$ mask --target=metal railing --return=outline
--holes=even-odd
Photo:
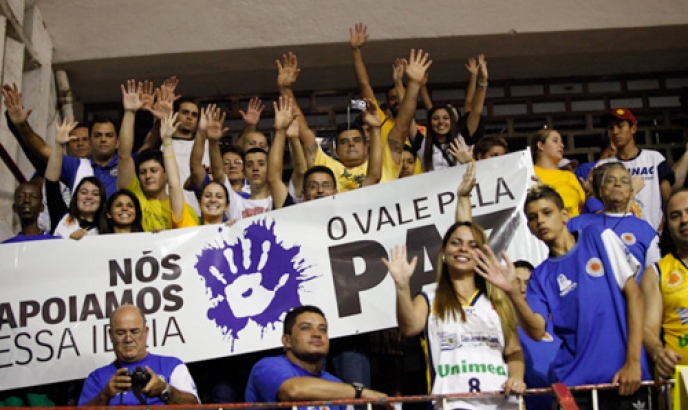
[[[208,410],[281,408],[296,410],[301,407],[311,407],[365,405],[368,410],[372,410],[376,406],[392,409],[395,403],[436,402],[441,402],[443,410],[450,410],[449,402],[454,399],[467,399],[491,397],[504,395],[503,390],[493,392],[469,393],[438,395],[427,395],[392,397],[377,399],[346,399],[311,401],[303,401],[268,403],[238,403],[203,405],[135,406],[127,406],[127,408],[134,410],[154,408]],[[564,410],[577,410],[575,403],[560,403],[555,391],[551,388],[536,388],[528,389],[522,394],[518,396],[521,408],[525,410],[524,396],[554,395]],[[595,384],[578,386],[567,388],[572,392],[591,392],[593,399],[593,409],[600,410],[596,397],[598,391],[617,389],[619,384]],[[659,382],[645,381],[641,383],[641,388],[673,386],[675,382],[673,379]],[[80,409],[121,409],[121,406],[97,406],[95,407],[78,407]],[[26,407],[27,410],[56,409],[56,407]],[[77,407],[64,406],[59,408],[68,409],[66,408],[77,409]],[[650,409],[655,407],[650,405]]]

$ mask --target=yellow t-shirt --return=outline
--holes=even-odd
[[[383,147],[387,146],[388,136],[395,124],[395,119],[391,117],[388,117],[385,113],[380,107],[379,103],[375,99],[375,103],[382,122],[381,129],[381,142],[383,143]],[[423,173],[420,159],[416,157],[414,168],[414,175]],[[418,126],[418,130],[426,137],[426,128],[422,126]],[[411,145],[407,140],[405,144],[411,147]],[[401,171],[401,165],[398,170]]]
[[[585,193],[575,175],[571,171],[545,169],[538,166],[534,166],[535,174],[541,179],[543,183],[550,186],[556,190],[563,199],[564,205],[568,212],[569,217],[574,217],[579,215],[585,201],[586,197]]]
[[[664,337],[665,347],[681,355],[683,359],[677,364],[688,365],[688,325],[682,323],[688,322],[688,267],[679,259],[672,254],[668,254],[655,265],[659,268],[660,282],[660,287],[663,305],[662,326]]]
[[[173,216],[170,206],[169,200],[162,201],[155,199],[148,199],[143,192],[139,180],[136,176],[127,188],[136,196],[140,203],[142,211],[142,224],[144,231],[150,232],[155,231],[164,230],[182,227],[174,224],[172,220]],[[185,204],[185,211],[182,215],[182,221],[184,221],[184,213],[188,213],[189,217],[197,221],[198,218],[194,210],[187,204]],[[194,225],[184,225],[187,226],[196,226]]]
[[[337,188],[340,193],[360,188],[367,174],[368,161],[356,167],[347,168],[339,161],[326,155],[319,146],[315,160],[315,165],[321,165],[326,166],[332,170],[337,180]],[[401,165],[394,162],[391,151],[388,146],[386,138],[382,138],[382,173],[380,182],[385,182],[397,179],[400,173]]]
[[[178,221],[170,211],[170,213],[172,216],[172,224],[174,228],[181,228],[199,226],[199,220],[190,213],[194,211],[188,204],[185,204],[181,217]]]

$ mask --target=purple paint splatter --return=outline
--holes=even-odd
[[[297,258],[301,247],[297,245],[286,249],[282,243],[277,241],[274,231],[275,222],[269,225],[264,220],[255,222],[244,230],[243,235],[233,243],[224,242],[221,246],[207,245],[197,258],[196,269],[198,273],[204,280],[212,306],[207,313],[208,318],[213,321],[232,342],[232,349],[240,331],[246,327],[251,319],[261,328],[261,338],[269,325],[274,329],[276,324],[280,322],[280,317],[290,309],[301,305],[299,291],[301,282],[311,279],[303,275],[305,268],[302,260]]]

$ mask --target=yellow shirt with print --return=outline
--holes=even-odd
[[[142,212],[142,224],[144,231],[150,232],[184,227],[173,223],[173,217],[170,205],[169,200],[148,199],[143,192],[141,186],[139,178],[135,177],[127,188],[136,196],[140,203]],[[188,204],[185,204],[186,212],[190,218],[198,220],[196,213]]]
[[[679,259],[672,254],[667,254],[655,266],[659,268],[660,280],[660,288],[663,303],[662,326],[666,348],[682,355],[682,360],[677,364],[688,365],[688,325],[684,324],[688,321],[688,267]]]
[[[337,181],[337,188],[340,193],[360,188],[367,174],[368,161],[358,166],[349,168],[345,167],[341,162],[325,154],[319,146],[315,160],[315,165],[321,165],[330,168],[333,172]],[[394,180],[398,178],[401,168],[401,160],[398,165],[394,162],[391,151],[387,142],[387,137],[394,124],[388,125],[389,121],[384,120],[388,117],[378,108],[382,121],[385,121],[382,125],[381,130],[382,158],[382,174],[380,182],[385,182]]]

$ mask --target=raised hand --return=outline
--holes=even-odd
[[[357,49],[362,47],[366,42],[368,38],[367,30],[367,26],[362,23],[356,23],[354,27],[349,29],[351,38],[350,43],[352,49]]]
[[[173,82],[170,78],[164,82],[168,85],[163,84],[160,88],[156,88],[155,93],[155,102],[152,108],[148,109],[155,118],[161,121],[173,111],[174,102],[179,99],[182,95],[175,95],[174,90],[178,82],[175,77]]]
[[[75,128],[78,123],[72,117],[63,119],[62,123],[56,123],[56,129],[55,142],[60,145],[66,145],[70,141],[76,139],[76,136],[69,136],[70,132]]]
[[[222,111],[220,108],[216,108],[213,104],[213,110],[208,112],[207,121],[208,121],[206,134],[208,139],[218,141],[230,130],[226,127],[223,127],[226,119],[227,113]]]
[[[285,96],[280,96],[277,101],[273,101],[274,121],[274,128],[277,130],[286,130],[290,125],[294,118],[292,111],[292,102],[290,98]]]
[[[178,113],[169,113],[166,117],[162,119],[161,123],[160,132],[160,136],[164,144],[171,143],[172,137],[175,133],[179,125],[177,121]]]
[[[363,99],[366,103],[366,109],[362,112],[363,122],[371,127],[377,128],[381,127],[381,120],[380,115],[375,104],[373,100],[369,99]]]
[[[300,128],[299,121],[294,120],[291,124],[290,124],[286,131],[286,137],[289,139],[299,138],[300,132]],[[294,112],[294,116],[295,120],[298,115]]]
[[[292,111],[293,107],[293,103],[290,97],[284,96],[280,96],[276,102],[273,102],[273,109],[275,113],[274,126],[276,130],[285,130],[289,127],[296,117]]]
[[[407,63],[405,59],[401,58],[396,58],[393,64],[393,80],[395,84],[400,84],[403,80],[403,76],[405,71],[405,67]]]
[[[408,62],[406,66],[406,74],[409,80],[414,82],[421,83],[423,80],[428,70],[432,63],[432,60],[429,60],[429,54],[422,51],[424,50],[418,50],[418,53],[414,48],[410,52],[410,56]]]
[[[145,80],[142,85],[140,98],[142,103],[141,109],[148,111],[152,108],[155,101],[155,97],[153,81]]]
[[[127,81],[125,88],[125,84],[121,85],[122,97],[123,106],[125,111],[138,111],[142,106],[141,96],[142,92],[143,84],[140,82],[137,84],[135,80],[131,79]]]
[[[2,92],[6,109],[13,124],[17,125],[25,123],[33,110],[24,111],[22,100],[22,95],[15,82],[12,85],[4,84]]]
[[[469,73],[473,76],[477,76],[479,68],[478,64],[475,58],[473,57],[468,57],[468,62],[465,66],[465,67]]]
[[[202,110],[199,117],[198,124],[197,128],[199,132],[204,133],[207,131],[208,121],[209,123],[209,118],[212,114],[216,108],[216,104],[210,104],[200,109]]]
[[[489,77],[487,67],[487,62],[484,55],[480,54],[478,57],[479,75],[480,80],[483,81],[487,81]]]
[[[516,277],[514,265],[508,257],[503,251],[501,256],[505,259],[505,264],[500,263],[496,256],[490,247],[486,244],[483,252],[479,249],[474,250],[473,258],[476,263],[475,272],[484,278],[495,286],[508,294],[514,291],[520,295],[520,288]]]
[[[290,52],[282,56],[282,61],[276,60],[278,71],[277,84],[279,89],[286,88],[291,88],[298,78],[300,72],[300,68],[298,68],[298,61],[297,57],[294,53]]]
[[[239,112],[247,126],[257,126],[261,116],[261,114],[265,107],[264,106],[261,99],[257,97],[250,98],[246,112],[239,110]]]
[[[391,249],[390,250],[390,260],[382,257],[382,261],[389,271],[397,286],[408,287],[410,283],[410,280],[415,270],[417,262],[417,257],[415,257],[409,262],[407,258],[407,251],[406,246],[399,247],[398,245]]]
[[[464,164],[472,162],[474,147],[473,145],[468,146],[465,142],[464,138],[460,136],[458,139],[454,139],[450,144],[448,151],[460,164]]]
[[[467,197],[471,195],[471,192],[474,187],[476,183],[476,163],[472,161],[468,163],[466,171],[463,176],[461,183],[458,188],[457,195]]]
[[[160,89],[164,89],[166,93],[170,94],[174,94],[175,91],[179,83],[179,81],[176,76],[173,75],[164,81]]]

